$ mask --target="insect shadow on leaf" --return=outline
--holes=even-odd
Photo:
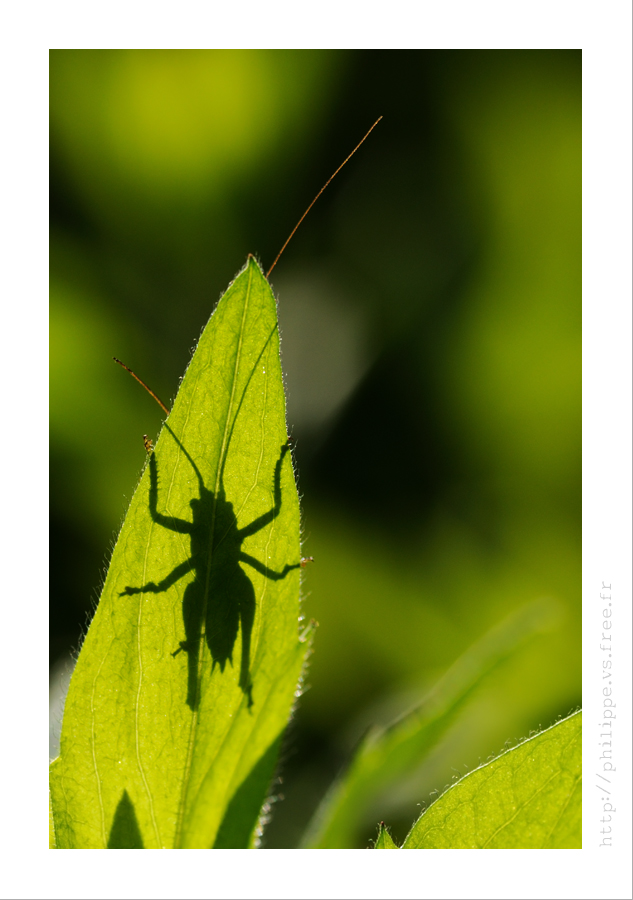
[[[233,651],[240,624],[242,638],[239,686],[247,698],[248,706],[252,706],[252,684],[250,674],[250,646],[256,606],[254,586],[239,563],[245,563],[267,578],[276,581],[285,578],[290,571],[301,566],[301,562],[287,565],[278,573],[240,549],[244,540],[272,523],[281,511],[281,469],[289,448],[289,443],[283,444],[273,473],[273,507],[245,527],[239,528],[233,504],[227,500],[221,473],[219,490],[215,493],[206,488],[197,465],[169,426],[165,425],[184,453],[195,471],[199,487],[199,497],[191,500],[192,522],[158,512],[158,472],[155,452],[151,452],[149,463],[150,478],[149,501],[150,516],[155,523],[171,531],[191,536],[191,555],[158,583],[149,582],[141,587],[126,587],[121,595],[164,592],[192,570],[196,576],[186,587],[183,600],[183,618],[186,638],[171,656],[175,656],[182,650],[188,654],[188,705],[195,711],[199,702],[199,688],[202,669],[201,654],[205,640],[212,658],[212,669],[217,665],[223,673],[227,662],[233,663]]]
[[[145,849],[134,806],[128,792],[124,790],[118,805],[116,809],[107,844],[108,849]]]

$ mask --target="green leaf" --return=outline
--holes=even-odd
[[[375,843],[374,849],[399,849],[388,832],[384,822],[380,822],[378,837]]]
[[[88,632],[70,685],[62,725],[60,757],[51,764],[51,792],[58,848],[197,848],[254,846],[259,817],[274,771],[279,745],[293,705],[308,646],[309,631],[299,637],[299,506],[287,436],[275,299],[257,263],[251,258],[222,298],[203,333],[168,418],[139,483],[117,542],[99,604]]]
[[[376,798],[385,793],[400,779],[420,767],[426,755],[446,732],[484,679],[536,634],[551,627],[556,614],[550,602],[535,601],[520,608],[499,625],[493,628],[459,658],[420,705],[385,729],[374,728],[368,732],[358,748],[347,771],[335,782],[315,814],[304,839],[304,846],[320,848],[343,848],[353,846],[357,841],[359,828],[376,803]]]
[[[430,806],[417,821],[403,844],[403,849],[448,849],[481,848],[548,849],[581,849],[582,719],[578,712],[467,775]]]

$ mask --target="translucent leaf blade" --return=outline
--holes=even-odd
[[[379,832],[375,844],[374,849],[399,849],[391,837],[384,823],[382,821],[379,826]]]
[[[212,847],[220,830],[252,841],[257,819],[274,767],[277,747],[290,714],[307,647],[299,641],[299,506],[287,439],[275,299],[256,262],[252,259],[225,293],[202,335],[171,412],[136,491],[115,548],[99,606],[89,630],[68,692],[62,730],[60,758],[52,766],[51,783],[58,847],[104,847],[132,837],[144,847]]]
[[[457,849],[474,848],[497,849],[580,849],[582,845],[581,817],[582,759],[582,715],[578,712],[466,776],[443,795],[417,820],[401,849]]]

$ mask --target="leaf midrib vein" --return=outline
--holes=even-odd
[[[206,578],[201,615],[201,625],[198,652],[198,667],[196,677],[196,691],[188,741],[187,754],[183,779],[174,843],[175,848],[181,846],[186,799],[189,787],[198,718],[204,643],[206,636],[205,626],[209,591],[209,583],[212,561],[213,541],[217,504],[217,498],[230,429],[230,425],[242,349],[245,323],[251,293],[252,277],[252,269],[249,265],[249,274],[240,329],[231,387],[231,392],[225,424],[222,445],[219,457],[214,489],[212,514],[210,530]]]

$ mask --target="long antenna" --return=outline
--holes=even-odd
[[[321,195],[333,179],[354,154],[359,148],[383,117],[381,115],[374,123],[354,149],[328,180],[315,197],[300,219],[281,249],[278,254],[273,263],[266,274],[266,278],[269,278],[272,271],[286,247],[307,215],[316,201]]]
[[[113,357],[114,361],[116,362],[132,375],[133,378],[150,394],[163,410],[168,417],[170,411],[160,399],[143,380],[138,377],[128,366],[115,357]]]

